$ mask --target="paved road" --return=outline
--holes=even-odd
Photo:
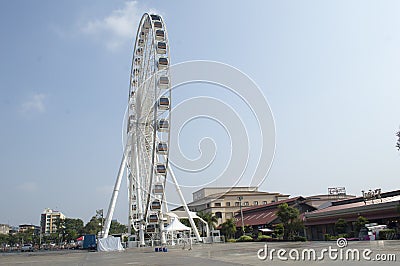
[[[188,265],[190,266],[201,265],[297,265],[301,266],[306,265],[377,265],[376,255],[382,256],[394,260],[389,255],[394,254],[397,261],[380,261],[379,265],[400,265],[400,241],[378,241],[366,242],[349,242],[346,247],[340,248],[333,242],[279,243],[265,243],[261,242],[253,243],[235,243],[200,245],[193,246],[193,250],[183,250],[178,247],[169,248],[168,252],[155,253],[152,248],[128,249],[122,252],[87,252],[85,251],[73,252],[64,251],[60,252],[45,252],[2,254],[0,256],[0,266],[5,265],[93,265],[97,266],[114,265]],[[346,250],[353,251],[357,249],[360,255],[360,260],[346,260]],[[317,259],[324,254],[323,259],[316,261],[307,259],[308,253],[315,249]],[[263,251],[258,253],[262,258],[265,254],[265,244],[267,244],[267,253],[274,257],[268,257],[264,260],[258,259],[257,252],[261,249]],[[281,257],[289,259],[286,262],[278,258],[278,249],[284,249],[285,253],[281,250]],[[366,257],[372,260],[366,261],[361,254],[367,249]],[[296,257],[297,252],[299,255],[299,261],[292,260],[289,256]],[[306,249],[305,260],[301,259],[301,253]],[[329,247],[332,249],[331,258],[329,257]],[[340,260],[340,250],[344,251]],[[322,253],[323,249],[327,249],[328,251]],[[339,250],[334,254],[334,249]],[[352,255],[348,251],[350,259]],[[339,255],[335,260],[335,254]],[[371,253],[367,252],[371,249]]]

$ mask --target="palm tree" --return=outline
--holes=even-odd
[[[198,216],[208,223],[210,230],[213,230],[216,226],[218,222],[218,218],[210,212],[205,212],[201,211],[197,213]]]
[[[232,218],[230,219],[229,219],[225,222],[221,224],[221,230],[222,234],[226,236],[227,239],[229,239],[233,238],[235,233],[236,233],[236,224],[234,219]]]

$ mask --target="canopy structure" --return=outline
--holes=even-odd
[[[171,222],[163,231],[170,235],[171,237],[171,245],[175,245],[174,237],[174,233],[179,232],[189,231],[189,238],[190,250],[192,245],[190,236],[192,231],[190,227],[188,227],[181,223],[177,217],[173,217],[175,218],[172,218]]]
[[[179,221],[179,219],[175,218],[174,218],[170,224],[163,230],[167,232],[182,231],[191,231],[191,228],[186,226]]]
[[[178,211],[168,212],[167,211],[166,215],[172,218],[183,219],[188,219],[189,217],[193,219],[198,219],[205,225],[207,237],[210,236],[210,232],[209,228],[208,223],[196,214],[195,212],[189,211],[189,216],[186,211],[182,211],[176,210]]]
[[[168,212],[165,214],[171,217],[182,219],[187,219],[189,218],[186,212],[187,211],[175,211],[171,212]],[[199,218],[195,212],[189,211],[189,213],[190,217],[195,218]]]

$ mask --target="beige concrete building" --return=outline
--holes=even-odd
[[[188,204],[189,210],[196,212],[202,211],[203,212],[210,212],[218,218],[218,224],[224,223],[227,219],[234,218],[236,212],[240,212],[240,205],[244,208],[252,206],[264,205],[270,203],[286,199],[290,196],[285,194],[260,191],[259,192],[257,187],[206,187],[194,192],[193,195],[193,201]],[[181,207],[175,210],[184,209]]]
[[[57,232],[57,221],[60,219],[65,219],[65,215],[60,212],[61,211],[52,210],[48,208],[47,207],[41,215],[41,222],[40,226],[41,228],[41,232],[44,234],[50,234],[56,232]]]
[[[19,226],[19,230],[17,231],[21,232],[25,232],[30,230],[32,232],[36,235],[40,235],[39,234],[41,230],[41,227],[39,226],[34,225],[30,224],[20,224]]]
[[[0,224],[0,234],[9,234],[11,227],[7,224]]]

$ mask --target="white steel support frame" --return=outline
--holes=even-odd
[[[126,151],[124,151],[123,158],[122,158],[116,181],[114,187],[113,193],[110,202],[103,230],[104,231],[103,238],[107,238],[109,233],[109,229],[111,224],[111,222],[115,208],[116,203],[118,196],[121,183],[122,177],[124,173],[124,170],[126,166],[127,157],[126,155]]]
[[[177,180],[173,171],[169,166],[168,168],[168,172],[169,172],[175,186],[177,192],[181,200],[181,202],[184,208],[187,215],[193,231],[194,232],[196,237],[199,242],[202,241],[202,238],[201,238],[197,228],[192,217],[191,218],[190,212],[183,195],[179,185],[178,184]]]
[[[139,172],[139,153],[138,149],[139,141],[138,137],[134,132],[133,136],[133,140],[136,139],[136,143],[132,145],[133,147],[132,155],[131,160],[131,166],[134,165],[135,173],[135,182],[133,182],[132,183],[132,179],[130,179],[130,187],[132,187],[133,183],[136,185],[137,189],[137,202],[141,203],[142,199],[141,197],[142,193],[142,184],[140,183]],[[145,230],[143,222],[139,223],[139,245],[141,246],[145,246],[144,235],[144,230]],[[137,206],[138,210],[139,220],[143,221],[143,209],[142,204],[138,204]],[[131,218],[129,221],[129,226],[131,226]],[[129,208],[132,209],[132,205],[130,205]],[[130,197],[133,195],[131,194],[128,196]]]
[[[152,15],[145,13],[141,19],[136,37],[131,73],[128,105],[127,138],[121,163],[110,202],[103,230],[103,237],[108,237],[110,226],[119,192],[124,169],[127,168],[129,214],[128,231],[131,235],[131,226],[138,234],[139,246],[145,246],[145,230],[152,240],[159,240],[162,244],[166,244],[163,215],[168,211],[165,194],[165,186],[168,172],[172,180],[186,212],[195,235],[198,241],[202,241],[172,169],[168,162],[171,116],[169,111],[171,104],[171,95],[169,75],[169,64],[170,57],[167,31],[161,15]],[[166,143],[167,150],[159,152],[157,144]],[[162,188],[162,193],[155,192],[155,184]],[[167,128],[162,128],[160,120],[167,121]],[[160,172],[158,165],[163,165],[165,172]],[[161,97],[164,97],[164,106],[161,106]],[[154,216],[157,217],[158,223],[154,223]],[[165,99],[169,101],[165,107]],[[165,80],[162,84],[161,77]]]

